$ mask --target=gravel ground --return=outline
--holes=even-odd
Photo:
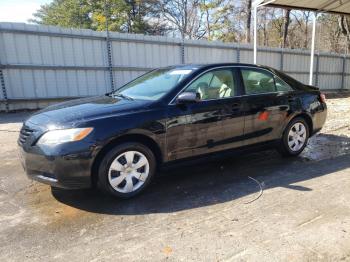
[[[139,197],[125,201],[118,201],[89,190],[66,191],[54,189],[27,179],[17,158],[16,141],[21,122],[28,114],[22,113],[0,114],[0,154],[2,158],[0,166],[0,261],[40,261],[44,260],[73,261],[157,261],[161,260],[180,261],[234,261],[238,260],[261,261],[319,261],[350,260],[350,156],[350,98],[328,99],[329,113],[327,123],[321,132],[310,140],[308,147],[300,157],[293,159],[283,159],[273,151],[254,153],[199,165],[177,168],[166,172],[166,176],[158,177],[147,191]],[[260,185],[264,191],[261,196]]]

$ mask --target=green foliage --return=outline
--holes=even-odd
[[[56,25],[64,27],[89,28],[91,28],[92,24],[92,20],[90,16],[91,8],[87,0],[54,0],[52,3],[43,5],[34,15],[36,19],[32,21],[40,24],[51,25]]]
[[[75,28],[87,28],[100,31],[106,29],[106,16],[108,20],[108,28],[112,31],[136,33],[154,33],[154,31],[161,33],[164,28],[160,28],[158,24],[151,26],[148,21],[155,13],[153,6],[154,6],[156,2],[152,0],[133,0],[129,1],[119,0],[62,0],[54,0],[49,4],[43,5],[34,15],[35,19],[31,21],[33,22],[46,25],[54,25]]]

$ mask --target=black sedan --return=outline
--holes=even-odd
[[[128,198],[141,192],[150,182],[159,167],[165,164],[224,151],[233,151],[264,146],[275,146],[284,156],[295,156],[301,153],[307,144],[308,138],[320,130],[325,122],[327,111],[324,95],[315,87],[305,85],[283,73],[269,67],[244,64],[213,64],[209,65],[189,65],[173,66],[154,70],[139,77],[115,91],[102,96],[79,99],[51,106],[34,114],[24,122],[18,141],[22,163],[28,176],[33,179],[55,187],[70,188],[86,188],[96,185],[103,190],[117,197]]]

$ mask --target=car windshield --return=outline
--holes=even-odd
[[[180,82],[186,78],[192,71],[192,69],[186,69],[166,68],[164,69],[158,69],[150,72],[134,80],[115,91],[112,95],[125,97],[131,99],[154,100],[158,100],[166,94],[176,86]]]

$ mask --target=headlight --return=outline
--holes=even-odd
[[[71,128],[73,129],[52,130],[47,132],[42,136],[41,137],[37,143],[39,145],[54,145],[63,143],[67,142],[78,141],[83,139],[87,136],[92,132],[93,128]]]

